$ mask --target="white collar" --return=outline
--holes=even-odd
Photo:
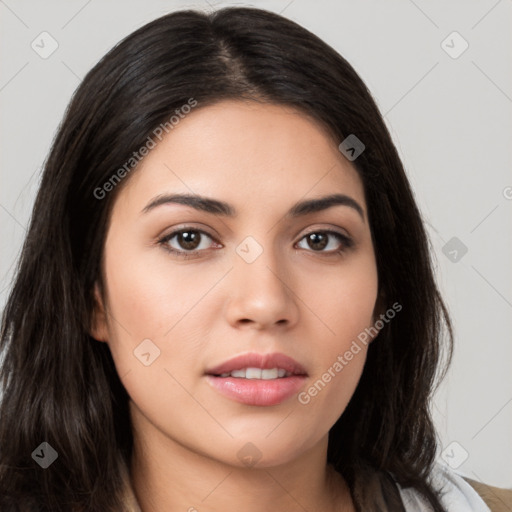
[[[436,490],[441,490],[443,493],[441,500],[444,507],[451,512],[492,512],[489,508],[470,484],[466,482],[462,476],[444,464],[437,462],[432,471],[430,480]],[[419,492],[411,488],[403,488],[397,483],[398,488],[402,498],[406,512],[431,512],[431,508]]]

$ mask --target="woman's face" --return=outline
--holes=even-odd
[[[356,387],[365,363],[367,348],[357,337],[373,324],[378,288],[378,277],[362,183],[351,163],[339,151],[336,144],[316,122],[287,107],[252,102],[224,101],[212,106],[195,109],[177,124],[143,160],[115,201],[105,243],[103,267],[108,315],[98,314],[92,335],[108,343],[120,377],[131,399],[130,408],[136,432],[147,440],[158,438],[159,447],[177,445],[226,463],[239,466],[258,460],[259,467],[285,463],[326,441],[328,431],[344,411]],[[213,201],[207,209],[161,199],[179,193]],[[351,198],[326,208],[301,208],[296,205],[336,194]],[[250,357],[229,363],[233,358],[246,355]],[[254,369],[224,376],[249,367]]]

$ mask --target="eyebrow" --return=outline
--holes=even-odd
[[[163,194],[155,197],[144,208],[141,213],[146,213],[161,205],[168,204],[182,204],[193,208],[197,210],[220,216],[229,217],[234,217],[238,215],[236,208],[226,202],[194,194]],[[292,206],[285,216],[288,218],[296,218],[327,209],[339,205],[349,207],[357,211],[364,223],[365,219],[364,211],[358,202],[349,196],[342,194],[334,194],[323,197],[301,201]]]

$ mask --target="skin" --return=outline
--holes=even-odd
[[[345,409],[356,388],[366,360],[366,346],[305,406],[295,396],[271,407],[242,405],[221,395],[206,382],[204,370],[245,352],[282,352],[304,365],[309,375],[301,391],[308,389],[377,317],[378,277],[362,182],[352,164],[339,152],[336,141],[315,121],[289,107],[231,100],[193,110],[147,155],[122,188],[114,204],[104,248],[105,304],[97,291],[98,304],[91,335],[109,346],[119,375],[131,399],[130,404],[135,446],[130,473],[134,490],[143,512],[184,511],[355,510],[345,480],[326,464],[328,431]],[[234,218],[223,217],[178,204],[163,204],[146,213],[140,213],[154,197],[164,193],[195,193],[228,202],[239,212]],[[336,193],[348,194],[362,206],[364,219],[350,206],[340,205],[295,219],[286,219],[285,214],[296,202]],[[184,226],[206,231],[194,248],[202,252],[187,260],[167,252],[158,239]],[[334,256],[334,251],[345,246],[331,234],[327,248],[308,243],[307,234],[328,229],[340,232],[353,240],[355,245]],[[151,339],[161,354],[147,367],[133,353],[143,339]],[[264,251],[249,264],[235,250],[248,235],[254,238]],[[237,454],[248,442],[257,447],[260,458],[255,466],[248,468]],[[192,249],[176,236],[166,244],[185,253]]]

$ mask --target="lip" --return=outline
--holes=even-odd
[[[221,394],[228,398],[245,405],[262,406],[278,405],[298,392],[303,385],[308,375],[303,366],[293,359],[281,353],[265,354],[250,353],[235,357],[205,372],[208,384]],[[229,377],[220,377],[221,374],[248,367],[252,367],[264,369],[281,368],[292,374],[291,376],[269,380],[259,379],[248,379]]]
[[[206,375],[219,375],[240,369],[251,367],[264,369],[281,368],[294,375],[300,375],[307,376],[307,373],[303,366],[290,357],[280,353],[261,354],[255,353],[247,353],[233,358],[213,368],[206,370]]]

